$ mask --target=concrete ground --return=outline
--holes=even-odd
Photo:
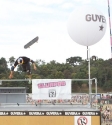
[[[90,105],[71,105],[69,104],[70,105],[63,104],[65,105],[54,104],[56,105],[50,104],[51,105],[47,104],[36,104],[38,105],[34,104],[35,105],[28,104],[24,105],[26,104],[1,104],[0,107],[0,111],[99,111],[98,109],[92,108],[91,109]]]

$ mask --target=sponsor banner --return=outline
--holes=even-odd
[[[54,99],[71,99],[71,79],[33,79],[32,82],[32,98],[35,99],[51,99],[49,100]]]
[[[91,116],[75,116],[74,120],[76,120],[74,122],[76,123],[73,125],[92,125],[91,122]]]
[[[100,116],[100,112],[98,111],[0,111],[0,116],[75,116],[77,120],[76,120],[77,122],[78,118],[82,119],[87,117],[87,119],[90,118],[86,116]],[[80,115],[82,117],[79,117]],[[78,117],[76,117],[77,115]]]

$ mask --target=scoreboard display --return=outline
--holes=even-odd
[[[0,111],[0,125],[101,125],[101,116],[100,111]]]

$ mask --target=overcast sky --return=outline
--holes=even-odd
[[[106,18],[107,23],[107,27],[106,32],[103,38],[97,43],[91,46],[90,47],[90,56],[96,55],[99,58],[101,58],[105,60],[111,58],[111,52],[110,39],[109,26],[108,9],[108,5],[107,0],[0,0],[0,58],[3,57],[7,59],[8,60],[13,55],[16,59],[20,56],[27,56],[34,60],[36,60],[40,59],[46,61],[44,62],[49,62],[53,60],[56,60],[56,62],[65,63],[67,58],[77,56],[83,57],[81,58],[86,59],[87,55],[86,56],[87,52],[86,46],[84,46],[80,45],[71,39],[68,33],[67,28],[67,22],[70,15],[74,10],[76,7],[84,5],[90,5],[97,8],[100,12],[101,11]],[[28,49],[24,49],[24,45],[38,35],[39,37],[39,41],[33,45]],[[110,12],[112,18],[112,0],[110,0]]]

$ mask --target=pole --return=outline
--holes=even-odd
[[[109,22],[110,34],[110,38],[111,50],[111,59],[112,57],[112,37],[111,28],[111,24],[110,13],[110,9],[109,0],[107,0],[108,4],[108,10]]]
[[[10,82],[15,81],[29,81],[29,79],[0,79],[0,81],[12,81]]]
[[[98,104],[97,99],[97,79],[95,77],[95,81],[96,89],[96,110],[97,108],[97,102]]]
[[[88,78],[89,84],[88,82],[89,86],[89,93],[90,99],[89,97],[90,100],[90,104],[91,102],[91,92],[92,94],[91,90],[91,86],[92,82],[91,84],[92,80],[91,82],[90,71],[90,50],[87,45],[87,55],[88,67]]]

